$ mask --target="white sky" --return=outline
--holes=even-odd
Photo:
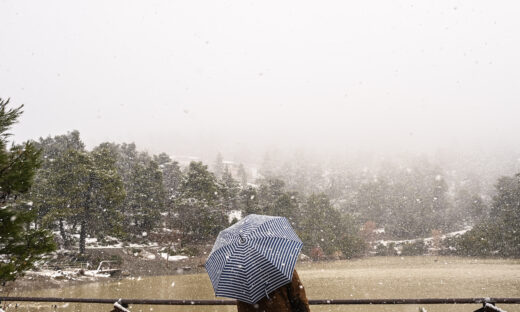
[[[77,128],[89,147],[104,141],[127,142],[135,141],[140,149],[177,154],[247,153],[273,147],[336,148],[364,148],[380,150],[432,150],[439,147],[485,145],[518,145],[520,134],[520,5],[515,1],[210,1],[92,1],[42,1],[0,0],[0,98],[11,98],[13,104],[25,104],[25,113],[14,131],[16,141],[60,134]]]

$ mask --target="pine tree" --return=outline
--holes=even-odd
[[[520,258],[520,232],[517,225],[520,224],[520,173],[510,177],[500,177],[496,185],[496,189],[497,193],[493,199],[490,215],[479,223],[471,230],[455,241],[455,247],[460,255],[479,256],[491,256]]]
[[[228,224],[227,220],[227,216],[220,202],[221,190],[214,174],[208,171],[207,166],[199,162],[191,162],[180,187],[180,196],[176,199],[175,207],[177,218],[176,227],[181,233],[182,238],[181,245],[185,245],[185,243],[200,243],[216,236]]]
[[[147,159],[146,161],[139,162],[134,165],[132,169],[132,182],[129,187],[128,192],[128,208],[129,216],[132,220],[134,233],[140,234],[150,230],[155,227],[159,220],[160,214],[164,209],[165,192],[163,185],[163,177],[158,165],[155,161]]]
[[[300,223],[299,232],[301,238],[304,243],[304,251],[309,252],[316,248],[323,250],[327,254],[331,254],[338,251],[348,258],[362,254],[366,247],[365,243],[359,232],[359,227],[356,223],[353,218],[346,214],[343,214],[331,205],[329,198],[324,194],[312,194],[303,206],[302,219]]]
[[[153,160],[160,166],[162,166],[166,164],[171,163],[171,159],[169,155],[165,153],[161,153],[158,155],[153,155]]]
[[[101,146],[90,152],[71,149],[58,156],[54,162],[49,184],[48,195],[54,206],[49,213],[50,218],[60,222],[60,231],[62,231],[62,221],[66,221],[72,225],[72,231],[77,223],[80,228],[79,253],[85,253],[85,237],[89,234],[101,236],[105,233],[117,233],[121,231],[120,220],[120,215],[116,209],[125,196],[123,185],[115,166],[115,156],[110,154],[110,150]]]
[[[68,165],[62,161],[56,161],[61,159],[65,153],[71,150],[81,152],[85,152],[85,146],[80,137],[80,134],[76,129],[64,135],[59,135],[52,137],[40,138],[36,145],[42,152],[43,159],[41,167],[37,170],[34,183],[28,196],[33,203],[38,215],[36,222],[37,226],[54,229],[57,224],[64,248],[69,248],[72,242],[70,231],[65,230],[65,224],[69,221],[73,230],[75,229],[77,221],[70,218],[73,214],[67,204],[62,198],[67,195],[64,193],[61,185],[55,185],[57,173],[69,169]]]
[[[258,213],[267,215],[280,216],[286,217],[295,227],[299,222],[298,199],[298,194],[294,192],[287,192],[285,186],[285,182],[279,179],[273,178],[268,178],[263,180],[258,191]]]
[[[121,178],[117,170],[116,164],[117,158],[117,151],[114,150],[109,143],[102,143],[93,149],[91,153],[97,176],[94,182],[99,188],[95,190],[94,204],[97,209],[95,210],[96,214],[93,222],[88,226],[91,234],[101,238],[106,234],[122,237],[125,233],[126,229],[123,228],[123,217],[120,206],[126,196],[126,192]]]
[[[243,188],[247,187],[248,179],[248,177],[245,169],[243,165],[244,164],[240,164],[237,172],[239,180]]]
[[[179,197],[180,193],[180,186],[184,178],[178,162],[174,161],[173,162],[169,161],[171,162],[164,163],[160,166],[162,170],[163,183],[165,194],[165,206],[167,210],[170,217],[171,217],[173,210],[175,199]]]
[[[303,216],[300,228],[300,236],[305,243],[305,249],[308,253],[313,248],[321,248],[325,253],[330,254],[337,249],[336,235],[338,230],[336,227],[340,218],[340,213],[331,206],[328,197],[323,194],[314,195],[313,193],[307,200],[303,208]]]
[[[240,209],[244,215],[255,214],[261,214],[260,208],[258,204],[258,196],[256,188],[252,187],[253,186],[249,186],[242,189],[239,194],[240,205]]]
[[[214,174],[217,179],[219,179],[221,178],[224,171],[223,157],[222,157],[221,153],[218,153],[214,164]]]
[[[18,119],[22,112],[22,106],[12,109],[7,108],[9,101],[0,99],[0,223],[0,260],[0,285],[8,281],[12,281],[29,269],[33,267],[35,262],[40,259],[46,254],[54,250],[55,246],[51,235],[48,231],[35,229],[31,225],[37,216],[30,208],[30,204],[23,204],[18,197],[27,192],[31,186],[36,169],[40,164],[40,151],[31,143],[26,143],[22,145],[12,145],[9,149],[7,148],[9,133],[7,132]]]
[[[220,185],[221,191],[222,209],[228,212],[239,209],[239,198],[240,186],[238,182],[234,179],[227,166],[226,165],[222,175],[221,183],[221,187]]]
[[[128,144],[124,143],[116,147],[118,156],[116,163],[117,170],[123,181],[124,187],[126,191],[126,198],[120,206],[124,219],[123,224],[127,233],[139,236],[144,232],[150,231],[160,222],[160,213],[164,211],[167,204],[167,191],[165,188],[164,175],[168,170],[171,159],[164,153],[152,158],[148,153],[142,152],[138,152],[134,143]]]

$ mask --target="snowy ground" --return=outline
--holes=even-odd
[[[399,247],[405,244],[417,243],[418,242],[423,241],[427,246],[431,246],[435,239],[443,240],[447,238],[459,236],[471,230],[472,228],[471,226],[467,226],[465,229],[458,231],[447,233],[439,236],[438,238],[434,237],[420,238],[405,240],[380,240],[374,241],[374,248],[381,244],[386,247],[392,243],[399,252]]]
[[[90,259],[110,260],[114,256],[124,260],[122,266],[116,266],[111,269],[121,269],[123,275],[138,276],[138,275],[147,274],[171,274],[172,270],[189,268],[187,270],[196,269],[203,266],[205,256],[199,257],[189,257],[185,255],[167,255],[165,247],[160,247],[158,243],[154,242],[150,242],[145,244],[137,244],[123,243],[114,237],[106,237],[101,243],[95,238],[89,237],[86,240],[87,253],[96,255]],[[39,269],[29,272],[25,278],[29,280],[34,279],[46,279],[58,282],[63,281],[92,281],[111,278],[104,269],[110,269],[110,264],[102,268],[84,262],[76,265],[54,265],[46,267],[40,264]],[[374,246],[381,244],[385,246],[394,245],[399,252],[402,245],[422,241],[430,247],[435,239],[442,240],[446,238],[462,235],[472,228],[467,226],[464,230],[449,233],[436,237],[421,238],[406,240],[376,240]],[[63,250],[59,252],[67,253],[71,251]],[[79,235],[73,239],[79,241]],[[147,233],[143,233],[143,237],[147,237]],[[177,265],[167,265],[178,262]],[[240,214],[233,217],[240,218]],[[60,268],[54,270],[53,267]]]
[[[51,285],[73,282],[87,282],[98,281],[111,278],[108,270],[117,270],[116,276],[128,276],[147,275],[147,271],[153,274],[170,274],[179,273],[177,269],[183,269],[188,268],[190,271],[195,265],[193,264],[194,260],[184,255],[170,255],[169,257],[157,243],[143,244],[125,244],[125,247],[120,243],[105,246],[97,245],[97,239],[89,239],[87,242],[88,245],[87,252],[91,259],[96,259],[103,260],[100,266],[96,261],[95,263],[85,262],[70,262],[70,256],[64,256],[71,253],[69,250],[61,250],[57,252],[54,260],[45,264],[43,262],[37,265],[35,270],[28,271],[23,279],[30,283],[32,280],[35,284],[45,281],[51,282]],[[166,263],[175,263],[179,261],[179,264],[168,267]],[[171,271],[165,271],[164,266],[171,269]],[[121,259],[118,261],[109,261],[112,259]]]
[[[170,255],[169,257],[167,253],[161,253],[161,258],[166,259],[169,261],[177,261],[181,260],[188,259],[188,256],[178,255]]]
[[[101,273],[97,270],[87,270],[75,269],[55,270],[43,269],[45,270],[33,271],[28,271],[26,276],[30,279],[31,276],[35,276],[51,278],[57,280],[82,280],[90,277],[95,278],[106,278],[110,277],[110,274]]]
[[[124,243],[120,241],[115,237],[107,236],[106,239],[107,242],[99,242],[97,238],[87,237],[85,243],[87,249],[102,248],[126,248],[124,247],[133,248],[159,247],[158,243],[152,242],[146,244]],[[79,241],[79,234],[75,234],[71,236],[77,241]],[[147,236],[147,233],[143,232],[143,236]]]

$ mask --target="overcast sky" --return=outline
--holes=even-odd
[[[104,141],[127,142],[135,141],[140,149],[181,155],[196,154],[257,152],[271,147],[319,149],[431,150],[456,146],[518,145],[520,134],[520,5],[515,1],[193,1],[69,1],[42,1],[0,0],[0,98],[11,98],[12,104],[25,104],[25,112],[14,132],[17,141],[64,133],[77,128],[89,147]]]

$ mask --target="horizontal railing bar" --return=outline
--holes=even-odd
[[[348,300],[339,299],[323,300],[325,299],[315,300],[309,300],[309,304],[318,305],[330,304],[347,305],[361,305],[384,304],[467,304],[484,303],[488,302],[490,303],[513,304],[520,304],[520,298],[420,298],[418,299],[346,299]]]
[[[342,299],[327,299],[309,300],[309,305],[326,305],[330,304],[339,305],[362,305],[385,304],[470,304],[483,303],[520,304],[520,298],[424,298],[420,299],[350,299],[346,300]],[[198,300],[152,299],[124,299],[120,298],[114,299],[90,298],[36,297],[0,297],[0,301],[53,302],[86,303],[112,304],[117,301],[123,304],[165,305],[236,305],[236,300]]]

